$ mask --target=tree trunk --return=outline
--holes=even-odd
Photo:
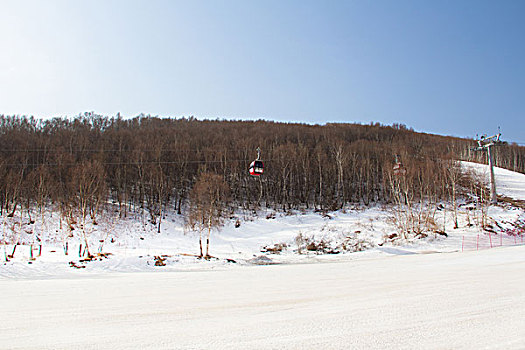
[[[18,243],[14,245],[13,249],[12,254],[7,257],[11,258],[14,258],[14,255],[16,251],[16,249],[18,245]]]
[[[211,234],[212,223],[211,220],[211,215],[208,221],[208,233],[206,243],[206,258],[210,257],[209,256],[209,241]]]
[[[198,257],[203,257],[203,253],[202,240],[202,232],[199,232],[199,240],[200,252],[200,256]]]
[[[10,218],[14,217],[15,212],[17,208],[18,202],[15,202],[14,208],[13,208],[12,212],[7,215],[7,217],[11,217]]]

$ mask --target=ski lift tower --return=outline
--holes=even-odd
[[[500,139],[501,133],[488,137],[485,135],[483,135],[477,140],[478,146],[475,150],[482,151],[487,151],[488,157],[488,161],[490,169],[491,186],[490,197],[490,202],[493,204],[497,203],[496,186],[495,180],[494,169],[493,170],[494,165],[493,152],[491,151],[491,147],[500,144]]]

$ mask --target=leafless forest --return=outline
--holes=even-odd
[[[277,210],[301,209],[334,210],[349,204],[369,205],[375,203],[409,202],[423,199],[432,201],[455,200],[458,184],[463,181],[454,160],[485,161],[486,154],[471,150],[476,145],[473,140],[418,133],[402,125],[384,126],[377,123],[372,125],[343,124],[310,125],[261,121],[200,121],[193,118],[171,119],[143,116],[131,119],[113,118],[88,113],[72,119],[57,118],[46,120],[14,116],[0,116],[0,189],[1,211],[2,215],[13,215],[17,210],[29,212],[52,205],[66,219],[74,216],[95,220],[107,203],[114,203],[121,217],[138,208],[146,210],[152,223],[160,223],[165,210],[182,214],[190,207],[191,191],[201,174],[210,173],[221,176],[228,188],[227,205],[232,208],[255,209],[265,207]],[[505,143],[496,148],[496,165],[525,173],[525,148]],[[250,177],[247,172],[250,162],[256,158],[256,147],[261,149],[266,173],[260,177]],[[402,172],[393,172],[397,158],[402,165]]]

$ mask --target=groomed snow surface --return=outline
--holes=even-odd
[[[498,167],[494,167],[494,170],[496,182],[496,191],[498,195],[501,195],[515,199],[525,201],[525,174],[522,174]],[[463,167],[479,175],[486,183],[490,183],[490,171],[488,166],[483,164],[468,162],[462,162]]]
[[[14,259],[0,264],[0,308],[3,320],[0,324],[0,348],[4,349],[247,349],[436,348],[523,348],[525,337],[523,316],[525,312],[525,246],[520,244],[483,250],[461,249],[465,238],[488,237],[477,225],[480,218],[470,203],[462,203],[459,212],[459,229],[453,229],[452,211],[446,206],[435,215],[436,225],[447,233],[447,237],[437,234],[409,241],[388,238],[396,229],[391,220],[392,207],[355,208],[326,215],[310,212],[282,215],[268,211],[255,216],[240,212],[241,227],[235,228],[235,218],[219,233],[212,233],[210,253],[218,259],[203,261],[191,255],[198,253],[198,238],[195,233],[185,232],[180,217],[167,216],[162,225],[163,233],[157,234],[152,225],[144,224],[139,215],[123,221],[110,220],[89,228],[94,242],[104,238],[103,252],[113,254],[96,261],[82,263],[78,257],[78,242],[71,240],[69,256],[63,254],[56,217],[49,217],[42,226],[36,219],[32,233],[21,238],[29,242],[39,229],[46,240],[42,256],[31,262],[26,246],[18,246]],[[488,208],[489,223],[499,230],[510,230],[525,219],[524,210],[506,205]],[[525,200],[524,175],[496,170],[498,186],[515,199]],[[340,251],[342,244],[365,251],[322,255],[305,249],[305,242],[324,243],[329,250]],[[261,251],[284,246],[279,255]],[[155,266],[155,256],[163,256],[165,266]],[[3,218],[3,227],[13,227],[12,218]],[[465,165],[480,170],[483,166]],[[81,268],[70,267],[70,261]],[[497,242],[497,233],[491,239]]]
[[[109,274],[79,278],[36,280],[0,281],[2,296],[0,300],[3,321],[0,329],[2,348],[9,349],[321,349],[350,349],[433,348],[437,349],[522,348],[525,343],[524,321],[525,309],[525,245],[462,253],[420,254],[361,260],[349,262],[289,265],[255,266],[218,271]]]

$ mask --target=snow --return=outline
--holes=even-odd
[[[2,348],[17,349],[145,349],[242,349],[441,348],[522,348],[525,338],[522,328],[525,309],[525,245],[474,252],[441,254],[417,254],[328,263],[235,267],[225,270],[193,272],[125,273],[95,275],[79,278],[17,280],[2,280],[0,306],[4,322],[0,326]]]
[[[522,174],[498,167],[494,167],[494,170],[496,182],[496,190],[497,194],[512,198],[518,200],[525,200],[525,174]],[[462,162],[463,166],[467,169],[482,177],[485,183],[490,183],[490,169],[488,165],[470,162]]]
[[[459,228],[453,229],[452,208],[447,202],[435,215],[436,225],[447,233],[447,237],[437,234],[405,240],[387,238],[397,231],[391,219],[393,207],[352,208],[325,214],[309,211],[281,214],[268,210],[258,213],[238,212],[221,231],[212,233],[209,253],[216,258],[208,260],[198,259],[198,234],[184,230],[183,219],[175,214],[167,215],[162,224],[162,233],[158,234],[153,224],[143,223],[140,212],[121,220],[109,219],[87,227],[92,241],[91,252],[101,251],[108,254],[88,263],[78,257],[78,238],[70,238],[69,255],[64,255],[57,215],[46,214],[45,223],[35,214],[35,224],[26,225],[20,237],[29,244],[35,232],[40,232],[45,241],[41,258],[29,260],[28,245],[18,247],[14,258],[0,264],[0,307],[4,320],[0,325],[0,348],[19,349],[162,348],[169,349],[379,348],[521,348],[524,341],[522,316],[525,310],[525,244],[477,250],[467,244],[485,239],[504,242],[501,232],[515,230],[516,224],[525,222],[525,211],[507,203],[488,207],[488,223],[500,231],[491,236],[479,228],[481,217],[475,203],[461,202],[458,211]],[[525,175],[496,168],[498,193],[519,200],[525,200]],[[306,243],[326,246],[327,251],[340,250],[343,243],[351,248],[338,254],[321,254],[306,249]],[[4,237],[15,234],[16,223],[24,219],[1,217]],[[465,163],[465,167],[485,176],[484,165]],[[166,266],[154,266],[161,259]],[[13,246],[4,247],[8,255]]]

